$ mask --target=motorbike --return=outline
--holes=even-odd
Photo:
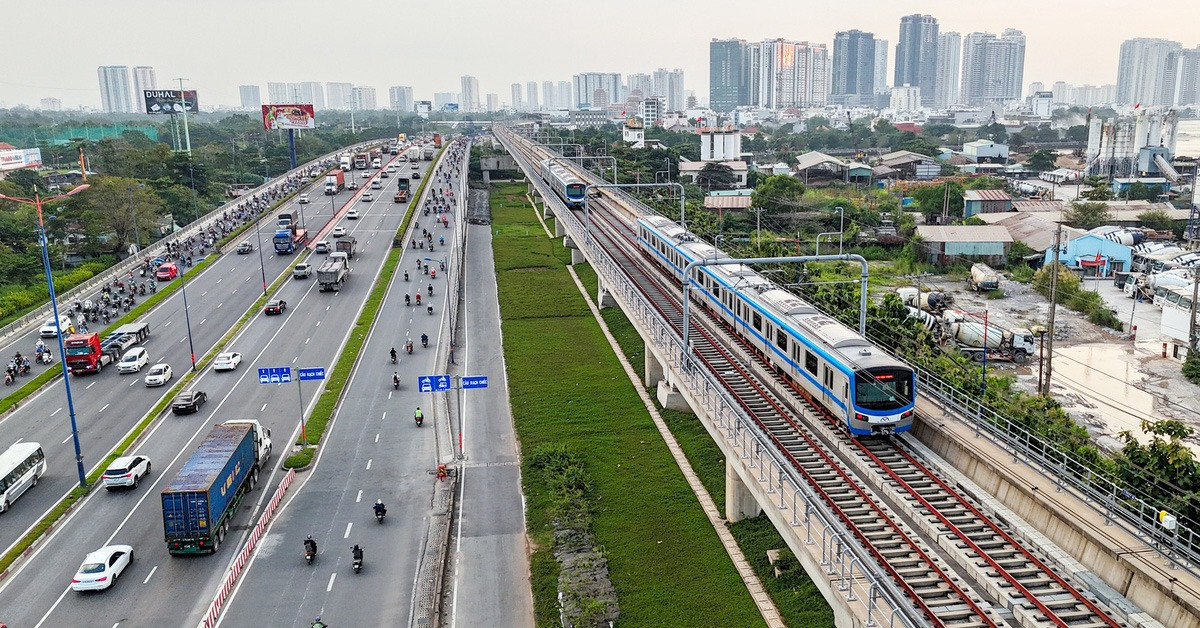
[[[439,246],[444,246],[444,236],[439,236]]]
[[[398,390],[400,382],[398,375],[394,375],[393,378],[392,382],[393,382],[394,389]]]
[[[423,348],[427,348],[428,346],[428,337],[426,334],[422,334],[421,340]]]
[[[406,306],[411,305],[411,299],[410,295],[406,294],[405,297]]]
[[[434,246],[432,242],[431,241],[428,245],[428,251],[432,252],[433,250],[434,252]]]
[[[423,425],[423,414],[418,413],[414,415],[414,420],[417,426],[420,427]]]
[[[305,559],[307,564],[311,565],[315,558],[315,554],[310,548],[306,548],[304,554]]]
[[[408,354],[412,354],[413,350],[413,344],[411,340],[407,341],[405,346]]]
[[[378,523],[382,525],[385,515],[385,511],[380,509],[375,509],[375,515]]]
[[[431,305],[427,307],[427,311],[429,315],[432,315],[433,313],[433,308]]]
[[[391,360],[393,364],[397,364],[397,355],[394,349],[391,352]]]
[[[363,562],[363,554],[361,549],[357,549],[353,553],[352,567],[355,573],[359,573],[361,570]]]
[[[407,271],[405,271],[404,274],[404,279],[407,283],[409,280],[409,275]]]
[[[421,296],[419,292],[418,292],[415,297],[415,302],[417,306],[421,306]]]
[[[53,363],[53,359],[51,353],[48,351],[43,351],[37,358],[37,363],[41,364],[48,365]]]
[[[13,382],[13,376],[11,372],[6,370],[5,375],[5,385],[7,386],[12,384]]]
[[[428,294],[430,298],[434,295],[434,291],[432,283],[428,285]]]

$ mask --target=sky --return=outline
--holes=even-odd
[[[1027,37],[1024,89],[1033,81],[1099,85],[1115,83],[1119,46],[1126,38],[1147,37],[1170,39],[1192,48],[1200,44],[1200,11],[1194,1],[1160,0],[1144,5],[1123,0],[1014,0],[984,3],[959,0],[858,0],[852,3],[762,0],[751,2],[692,0],[686,3],[607,0],[603,2],[462,0],[421,1],[211,0],[184,2],[136,0],[5,0],[4,58],[0,75],[0,107],[34,106],[47,95],[62,99],[64,108],[100,107],[96,68],[101,65],[154,66],[161,90],[177,86],[176,78],[184,76],[187,89],[196,89],[202,107],[238,104],[238,84],[258,84],[266,98],[266,82],[346,82],[377,87],[380,106],[386,106],[389,85],[412,85],[417,100],[431,100],[434,92],[460,92],[460,75],[477,76],[482,94],[495,93],[508,103],[513,82],[569,80],[577,72],[651,73],[659,67],[685,70],[685,86],[706,103],[708,87],[708,44],[711,38],[787,38],[832,45],[834,32],[858,28],[890,41],[889,64],[893,64],[900,16],[922,12],[938,18],[941,31],[1000,33],[1004,28],[1020,28]]]

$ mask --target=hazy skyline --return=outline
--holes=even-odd
[[[347,82],[372,86],[384,94],[391,85],[412,85],[416,100],[431,100],[434,92],[458,92],[462,74],[477,76],[481,96],[494,92],[507,103],[512,83],[568,80],[578,72],[648,73],[660,67],[685,70],[685,88],[708,101],[708,45],[711,38],[784,38],[825,44],[831,51],[835,31],[859,29],[889,41],[889,80],[901,15],[924,12],[938,18],[941,32],[1023,30],[1028,40],[1023,90],[1032,82],[1104,85],[1115,83],[1120,42],[1137,37],[1169,38],[1190,49],[1200,43],[1194,3],[1163,0],[1144,11],[1110,0],[1047,3],[1030,0],[988,5],[944,0],[903,1],[859,0],[852,11],[813,10],[813,4],[767,0],[750,4],[701,0],[682,5],[614,1],[601,4],[528,1],[518,5],[467,0],[451,3],[275,2],[218,0],[200,3],[158,4],[142,0],[112,0],[104,2],[8,0],[5,4],[7,23],[28,26],[6,29],[7,60],[0,81],[0,106],[36,105],[43,96],[60,98],[65,109],[101,105],[96,70],[99,65],[149,65],[157,70],[159,89],[178,88],[176,77],[186,77],[185,87],[198,90],[202,106],[239,105],[238,85],[279,82]],[[78,30],[64,24],[86,24]]]

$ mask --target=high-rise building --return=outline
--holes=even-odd
[[[598,91],[603,91],[605,96],[605,106],[611,102],[620,102],[624,95],[621,88],[622,83],[620,73],[603,73],[592,72],[573,75],[573,90],[576,102],[572,104],[572,108],[584,104],[590,104],[594,106],[601,106],[596,101],[596,95]]]
[[[479,110],[480,100],[479,84],[476,77],[468,75],[461,76],[461,93],[460,110],[468,112],[474,112]]]
[[[325,107],[324,90],[321,82],[302,82],[297,85],[296,91],[298,98],[297,103],[302,104],[313,104],[315,110],[323,110]]]
[[[835,103],[856,105],[874,101],[875,89],[876,42],[872,33],[855,30],[836,32],[833,46],[832,79],[830,90],[831,101]]]
[[[1170,98],[1166,104],[1182,106],[1200,104],[1200,47],[1190,49],[1185,49],[1173,52],[1168,57],[1165,85],[1165,89],[1169,91]]]
[[[937,58],[939,27],[937,19],[929,15],[914,14],[902,17],[896,51],[896,59],[893,86],[911,85],[920,88],[923,107],[933,107],[936,91]]]
[[[655,81],[652,75],[644,73],[629,74],[626,78],[626,89],[627,93],[630,98],[634,97],[636,93],[640,99],[658,95],[655,89]]]
[[[1037,92],[1047,91],[1045,89],[1044,82],[1036,81],[1029,84],[1028,91],[1031,95]]]
[[[1021,98],[1025,50],[1025,37],[1021,31],[1007,28],[999,38],[990,33],[972,33],[967,36],[964,44],[961,99],[969,105],[998,105]]]
[[[938,39],[937,62],[937,71],[935,85],[934,106],[938,108],[945,108],[958,103],[959,98],[961,48],[961,37],[959,33],[951,31],[939,34]]]
[[[556,90],[558,98],[556,105],[558,109],[569,109],[573,106],[571,82],[567,81],[558,81]]]
[[[414,107],[413,94],[413,90],[411,86],[393,86],[389,88],[389,104],[391,109],[399,111],[412,112]]]
[[[539,111],[538,84],[533,81],[526,82],[526,106],[529,111]]]
[[[709,107],[715,111],[723,113],[733,111],[737,106],[749,104],[746,73],[748,56],[746,41],[739,39],[720,40],[715,38],[710,41],[710,86]]]
[[[488,112],[496,112],[500,110],[500,103],[498,94],[492,93],[488,93],[486,96],[486,107]]]
[[[829,66],[828,51],[824,44],[775,39],[748,44],[746,49],[749,55],[747,87],[749,104],[774,109],[793,107],[824,106],[828,98],[828,80]]]
[[[922,106],[920,88],[916,86],[905,85],[901,86],[896,86],[891,89],[890,108],[897,113],[907,113],[920,110]]]
[[[241,109],[249,111],[259,111],[262,105],[261,92],[259,85],[240,85],[239,92],[241,104]]]
[[[289,89],[287,83],[277,82],[268,82],[267,87],[269,104],[287,104],[292,102]]]
[[[140,111],[144,104],[144,90],[158,90],[155,70],[149,66],[136,66],[132,68],[133,86],[133,104],[136,110]]]
[[[447,92],[438,92],[434,94],[433,104],[435,110],[442,110],[447,104],[458,103],[459,94]]]
[[[555,83],[552,81],[542,81],[541,85],[542,95],[541,102],[544,109],[552,109],[556,107],[557,100],[557,96],[555,92]]]
[[[1075,103],[1072,86],[1063,81],[1056,81],[1052,86],[1053,99],[1054,103],[1071,104]]]
[[[888,61],[889,44],[887,40],[876,38],[875,43],[874,84],[874,91],[876,95],[882,95],[889,94],[889,91],[887,79],[888,75],[887,71]]]
[[[522,93],[522,85],[519,83],[513,83],[511,86],[511,96],[512,100],[511,105],[514,111],[521,112],[525,110]]]
[[[328,109],[335,110],[347,110],[351,109],[351,93],[354,86],[350,83],[338,82],[331,82],[326,84],[326,105]]]
[[[130,113],[138,111],[132,99],[132,85],[130,79],[128,66],[99,66],[98,71],[98,76],[102,107],[105,112],[114,113]]]
[[[684,72],[680,69],[669,70],[660,68],[653,73],[654,96],[660,97],[664,100],[666,111],[683,111],[686,104],[686,95],[684,87]]]
[[[1117,76],[1117,104],[1150,106],[1170,104],[1167,100],[1167,95],[1171,90],[1167,89],[1167,71],[1168,61],[1172,54],[1183,49],[1180,43],[1168,40],[1149,38],[1137,38],[1123,42],[1121,46]]]
[[[377,109],[376,90],[374,87],[366,86],[353,86],[350,91],[350,109],[357,111],[368,111]]]
[[[41,98],[39,103],[41,111],[62,111],[62,100],[54,97]]]

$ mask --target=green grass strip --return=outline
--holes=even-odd
[[[762,617],[662,438],[566,269],[571,253],[546,236],[529,205],[522,200],[524,184],[494,186],[492,204],[494,247],[511,406],[522,451],[533,452],[544,446],[560,446],[580,454],[591,482],[592,527],[608,563],[620,607],[619,624],[638,626],[762,626]],[[560,567],[553,556],[553,522],[558,500],[526,457],[522,462],[528,529],[534,550],[530,560],[536,619],[539,626],[559,626],[556,597]]]
[[[347,381],[381,307],[389,285],[396,272],[403,249],[403,235],[416,212],[416,200],[420,199],[431,176],[427,174],[406,206],[406,212],[380,274],[375,281],[348,339],[335,362],[322,393],[306,423],[306,439],[308,446],[287,457],[284,462],[284,468],[303,468],[310,464],[316,453],[316,447],[320,442],[344,391]],[[448,143],[435,156],[431,164],[437,164]],[[295,445],[303,445],[298,439]]]

